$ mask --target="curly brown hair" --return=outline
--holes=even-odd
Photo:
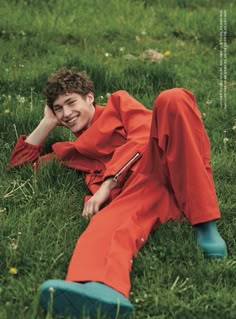
[[[67,93],[78,93],[83,97],[90,92],[94,93],[94,85],[92,81],[86,73],[87,72],[79,72],[74,68],[69,69],[65,68],[61,68],[55,73],[49,76],[44,93],[46,98],[46,103],[52,110],[54,101],[59,97],[57,96]],[[95,106],[95,100],[94,103]]]

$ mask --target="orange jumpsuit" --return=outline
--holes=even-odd
[[[147,109],[125,91],[119,91],[112,94],[105,107],[96,106],[95,114],[91,125],[86,131],[80,132],[74,142],[61,142],[53,145],[53,153],[42,157],[42,160],[55,156],[67,166],[86,172],[85,182],[93,195],[106,177],[113,176],[118,181],[118,187],[111,193],[111,201],[93,216],[87,228],[79,238],[69,265],[66,281],[95,281],[104,283],[128,297],[130,288],[130,272],[132,264],[132,259],[146,241],[150,232],[169,219],[175,220],[183,213],[192,225],[220,218],[220,213],[217,201],[210,163],[210,144],[198,109],[193,94],[185,89],[175,88],[161,93],[155,100],[152,111]],[[21,136],[16,145],[11,156],[10,163],[15,166],[28,162],[35,163],[38,159],[43,146],[35,146],[24,142],[25,136]]]

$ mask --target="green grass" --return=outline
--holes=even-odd
[[[235,154],[236,134],[235,127],[236,111],[235,103],[236,73],[236,6],[233,1],[147,0],[96,0],[64,1],[2,0],[0,12],[0,173],[0,319],[52,318],[38,309],[37,298],[38,287],[45,279],[64,278],[72,251],[78,237],[86,227],[87,223],[81,216],[83,197],[87,192],[81,175],[65,167],[50,163],[35,174],[30,167],[7,170],[6,165],[17,138],[21,134],[29,134],[38,123],[43,113],[44,102],[42,93],[48,75],[63,66],[74,66],[87,71],[95,83],[97,101],[105,103],[106,94],[119,89],[125,89],[150,109],[156,95],[162,90],[177,86],[186,88],[194,92],[200,109],[204,115],[204,120],[212,145],[212,162],[217,193],[222,214],[218,226],[228,245],[230,257],[226,260],[212,262],[205,260],[193,241],[191,228],[187,222],[177,223],[168,222],[151,235],[149,240],[133,264],[131,300],[136,306],[136,319],[214,319],[218,318],[231,319],[236,318],[236,257],[235,253],[236,205],[235,185],[236,175],[236,158]],[[219,85],[220,67],[219,44],[220,10],[227,10],[227,108],[220,106]],[[159,63],[140,59],[128,60],[123,57],[129,53],[138,58],[146,49],[154,49],[164,54],[168,49],[172,54]],[[59,128],[47,140],[45,152],[50,150],[50,144],[58,140],[71,139],[71,135]],[[18,272],[14,275],[9,273],[10,267],[16,267]]]

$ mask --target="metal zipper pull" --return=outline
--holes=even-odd
[[[118,182],[118,179],[119,177],[122,173],[124,171],[130,166],[131,166],[134,161],[140,156],[140,152],[137,152],[122,168],[114,175],[113,180],[116,182]]]

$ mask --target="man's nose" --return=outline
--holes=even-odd
[[[70,107],[66,105],[64,105],[63,109],[63,113],[64,117],[69,117],[71,115],[72,111]]]

